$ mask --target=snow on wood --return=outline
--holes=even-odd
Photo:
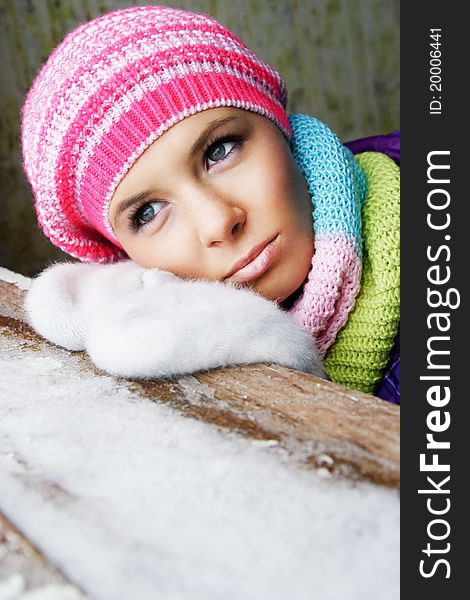
[[[136,395],[169,404],[188,416],[234,430],[249,437],[268,440],[279,445],[291,454],[291,458],[353,478],[366,478],[379,483],[397,486],[399,482],[399,408],[370,395],[344,388],[309,375],[274,365],[251,365],[217,370],[169,381],[134,381],[131,385]],[[14,331],[21,338],[35,339],[38,343],[49,346],[24,324],[21,308],[23,292],[28,283],[22,282],[21,289],[12,284],[2,283],[0,271],[0,319],[9,331]],[[81,369],[91,373],[98,373],[86,356],[82,356]],[[8,277],[8,281],[14,281],[13,274]]]
[[[284,368],[262,365],[225,369],[164,382],[140,382],[114,378],[96,370],[83,353],[71,353],[41,340],[21,320],[22,291],[17,285],[0,281],[0,510],[70,580],[95,599],[162,598],[220,599],[258,598],[341,598],[398,599],[398,494],[393,488],[369,484],[364,478],[392,486],[398,483],[398,409],[384,402]]]
[[[57,570],[53,568],[40,552],[29,543],[5,518],[0,515],[0,600],[79,600],[84,597],[76,588],[72,588]]]

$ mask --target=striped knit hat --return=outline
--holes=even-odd
[[[230,106],[252,111],[268,117],[278,125],[286,137],[290,137],[290,127],[285,110],[287,97],[285,85],[279,74],[257,57],[232,33],[210,17],[162,6],[132,7],[107,14],[76,29],[54,50],[34,82],[23,108],[22,136],[24,165],[35,195],[35,204],[40,226],[53,243],[69,254],[86,262],[109,262],[125,257],[108,220],[109,207],[114,191],[125,174],[147,147],[167,130],[186,117],[210,108]]]

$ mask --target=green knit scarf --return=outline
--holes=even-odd
[[[366,152],[355,156],[367,179],[367,195],[362,211],[363,241],[363,266],[360,291],[345,326],[341,330],[325,355],[325,367],[328,374],[334,382],[367,392],[373,392],[385,369],[398,330],[400,297],[399,250],[399,168],[392,159],[383,154],[375,152]]]

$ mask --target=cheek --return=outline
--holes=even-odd
[[[273,145],[261,165],[257,165],[256,171],[252,176],[263,196],[263,201],[271,205],[270,209],[281,213],[283,218],[290,221],[294,220],[303,229],[310,230],[312,225],[311,208],[311,203],[306,182],[301,172],[297,166],[287,147],[278,147]]]
[[[176,248],[174,243],[170,240],[158,239],[157,236],[147,235],[127,237],[119,241],[130,258],[139,265],[145,268],[156,268],[161,270],[170,271],[178,275],[183,274],[183,265],[187,267],[187,261],[192,257],[180,247]]]
[[[313,222],[311,201],[306,184],[300,172],[298,174],[291,169],[284,169],[283,171],[278,170],[272,179],[269,186],[267,199],[271,204],[271,208],[289,229],[308,238],[313,237]]]
[[[120,240],[123,247],[130,259],[137,263],[139,265],[145,268],[159,268],[163,270],[159,260],[158,259],[158,254],[152,246],[144,240],[126,242],[126,240]]]

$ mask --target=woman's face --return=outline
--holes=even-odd
[[[292,156],[287,142],[278,127],[267,118],[245,110],[230,108],[203,111],[181,121],[166,132],[143,153],[127,173],[114,193],[110,208],[110,221],[119,242],[132,260],[144,267],[169,271],[181,277],[232,282],[250,287],[270,300],[282,301],[300,287],[308,273],[313,252],[313,233],[311,205],[305,181]]]

